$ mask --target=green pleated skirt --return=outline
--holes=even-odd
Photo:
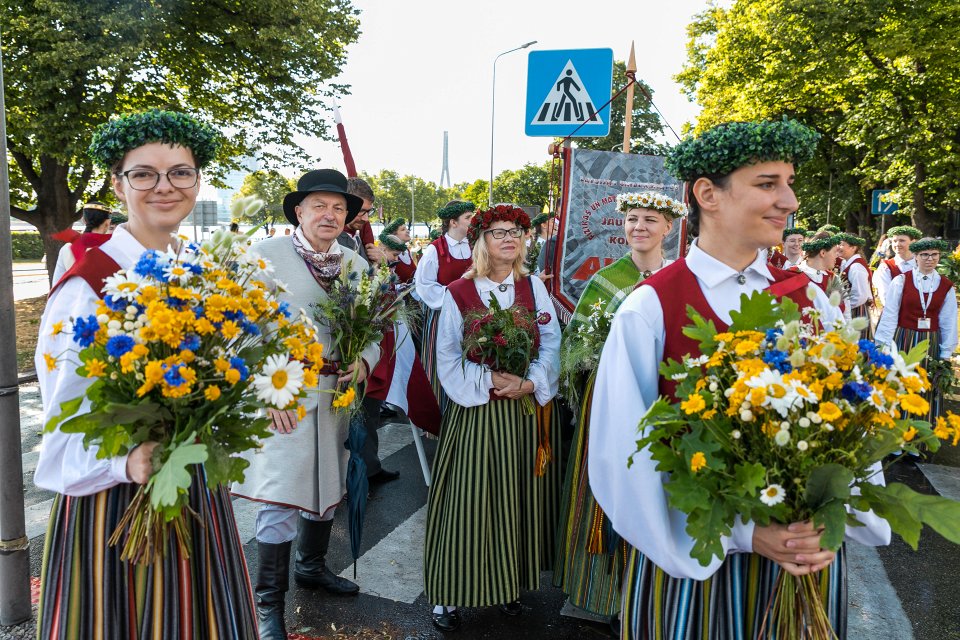
[[[554,573],[554,585],[562,589],[576,607],[600,616],[613,617],[621,608],[621,584],[625,561],[626,543],[616,535],[596,501],[590,489],[587,462],[590,410],[595,375],[590,375],[582,395],[583,400],[566,468],[566,475],[561,496],[561,511],[557,536],[558,542]]]
[[[561,465],[555,459],[547,465],[545,474],[539,477],[534,473],[538,446],[538,415],[526,415],[520,400],[497,400],[478,407],[465,408],[451,401],[444,415],[428,500],[424,563],[425,593],[431,603],[449,606],[479,607],[511,602],[517,599],[521,589],[534,590],[539,588],[541,571],[549,570],[555,551],[555,534],[559,513]],[[559,431],[550,424],[549,432],[552,451],[559,452]]]

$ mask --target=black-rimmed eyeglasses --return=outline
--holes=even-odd
[[[518,238],[522,236],[524,232],[523,228],[518,227],[511,229],[493,229],[484,231],[485,234],[490,234],[494,239],[501,240],[505,238],[507,234],[514,238]]]
[[[164,172],[146,169],[133,169],[118,173],[118,175],[125,177],[130,186],[135,190],[146,191],[154,189],[159,183],[161,176],[165,176],[173,188],[184,189],[195,187],[199,178],[199,169],[188,167],[180,167]]]

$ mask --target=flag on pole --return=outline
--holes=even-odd
[[[347,138],[339,109],[335,99],[333,101],[333,114],[346,170],[347,177],[357,177],[357,172],[356,167]],[[363,245],[374,244],[374,236],[371,225],[368,221],[360,230],[360,240]]]

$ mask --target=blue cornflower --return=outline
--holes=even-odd
[[[788,352],[776,349],[769,349],[764,352],[762,359],[765,363],[776,369],[781,373],[788,373],[793,370],[788,358],[789,358]]]
[[[180,370],[184,366],[180,364],[176,364],[169,367],[163,377],[169,386],[174,387],[178,387],[186,382],[185,378],[181,375]]]
[[[104,302],[110,309],[114,311],[118,311],[125,310],[129,303],[122,298],[114,298],[112,295],[108,294],[104,297]]]
[[[782,329],[778,328],[771,328],[766,331],[765,338],[767,342],[775,343],[782,334],[783,333]]]
[[[232,357],[229,361],[232,368],[236,369],[240,374],[240,381],[246,380],[249,375],[249,370],[243,358],[239,357]]]
[[[155,250],[148,250],[142,254],[134,268],[134,272],[142,276],[153,278],[167,283],[168,279],[164,271],[165,261],[162,254]]]
[[[173,297],[166,297],[165,302],[170,308],[178,310],[182,310],[186,305],[188,301],[179,298]]]
[[[260,327],[256,324],[244,319],[241,323],[241,327],[244,332],[249,335],[260,335],[261,333]]]
[[[194,274],[198,275],[202,273],[203,269],[202,265],[193,262],[189,262],[184,264],[185,267]]]
[[[870,384],[863,382],[859,382],[849,381],[842,386],[841,394],[843,398],[854,404],[858,404],[868,399],[873,390]]]
[[[292,314],[289,309],[289,303],[285,301],[279,302],[278,311],[286,318],[290,318]]]
[[[84,348],[90,345],[94,342],[96,333],[99,329],[99,324],[95,315],[91,315],[86,318],[79,318],[75,320],[74,325],[73,339],[79,346]]]
[[[200,348],[201,341],[199,336],[195,334],[190,334],[184,337],[179,346],[179,350],[183,350],[195,351]]]
[[[133,338],[127,335],[116,335],[108,339],[106,345],[106,349],[109,355],[115,358],[119,358],[123,355],[131,350],[135,344],[135,342]]]

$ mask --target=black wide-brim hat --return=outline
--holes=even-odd
[[[335,193],[343,195],[346,199],[348,213],[345,220],[345,224],[350,223],[358,214],[363,206],[363,199],[347,192],[347,178],[337,170],[331,169],[310,170],[300,178],[297,184],[297,191],[289,193],[284,197],[283,208],[285,216],[290,223],[295,226],[299,225],[295,209],[309,193],[320,192]]]

